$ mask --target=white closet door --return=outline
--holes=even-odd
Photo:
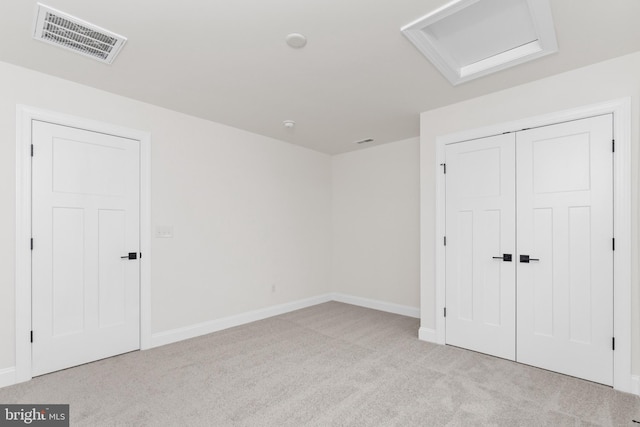
[[[517,361],[605,384],[611,385],[613,380],[613,252],[612,248],[613,226],[612,115],[607,115],[524,131],[517,134],[517,257],[527,255],[534,260],[517,263]]]
[[[446,151],[446,318],[446,343],[513,360],[515,356],[515,233],[514,133],[448,145]],[[512,254],[513,261],[498,259],[504,254]]]
[[[130,251],[136,256],[139,251],[139,142],[104,134],[42,122],[34,122],[32,142],[34,146],[33,169],[33,196],[32,227],[33,231],[32,322],[33,333],[32,372],[34,376],[126,352],[139,348],[139,260],[126,257]]]

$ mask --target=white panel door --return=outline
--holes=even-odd
[[[607,115],[524,131],[517,134],[517,253],[536,260],[517,263],[517,361],[605,384],[611,385],[613,380],[613,353],[612,348],[613,326],[613,196],[612,115]]]
[[[130,253],[139,254],[139,142],[123,138],[42,122],[33,122],[32,142],[34,146],[32,202],[32,232],[34,237],[32,284],[32,327],[33,331],[32,372],[35,376],[134,350],[139,348],[139,259],[120,258]]]
[[[446,343],[513,360],[515,355],[515,262],[500,258],[506,253],[515,257],[515,223],[514,134],[506,134],[473,141],[447,145],[446,153]]]

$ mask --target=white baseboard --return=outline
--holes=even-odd
[[[640,395],[640,376],[636,375],[632,375],[631,380],[631,393],[636,395]]]
[[[411,317],[420,318],[420,310],[417,308],[386,302],[336,293],[330,293],[323,295],[265,308],[223,318],[152,334],[150,348],[161,346],[200,336],[260,320],[331,301],[335,301]],[[0,370],[0,387],[16,384],[16,376],[15,367]]]
[[[8,368],[0,369],[0,388],[5,387],[16,384],[16,376],[15,367],[12,367]]]
[[[332,300],[332,294],[327,294],[310,298],[256,310],[236,315],[162,332],[152,334],[151,341],[151,348],[173,343],[226,329],[264,319],[286,313],[308,307],[327,302]]]
[[[417,308],[391,303],[363,298],[337,293],[331,293],[323,295],[257,310],[197,324],[153,334],[151,338],[151,348],[173,343],[256,321],[286,313],[296,310],[331,301],[335,301],[416,318],[420,318],[420,310]]]
[[[437,332],[435,329],[423,327],[421,326],[419,329],[419,340],[434,343],[439,344],[439,340],[438,337]]]
[[[415,318],[420,318],[420,309],[412,307],[386,302],[337,293],[333,293],[331,298],[335,301],[373,309]]]

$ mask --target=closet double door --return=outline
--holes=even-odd
[[[447,145],[446,154],[446,343],[609,385],[613,383],[613,187],[612,114]]]

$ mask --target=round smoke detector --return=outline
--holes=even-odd
[[[292,34],[287,35],[285,40],[288,45],[293,48],[302,48],[307,44],[307,40],[305,36],[301,34],[297,33],[290,33]]]

